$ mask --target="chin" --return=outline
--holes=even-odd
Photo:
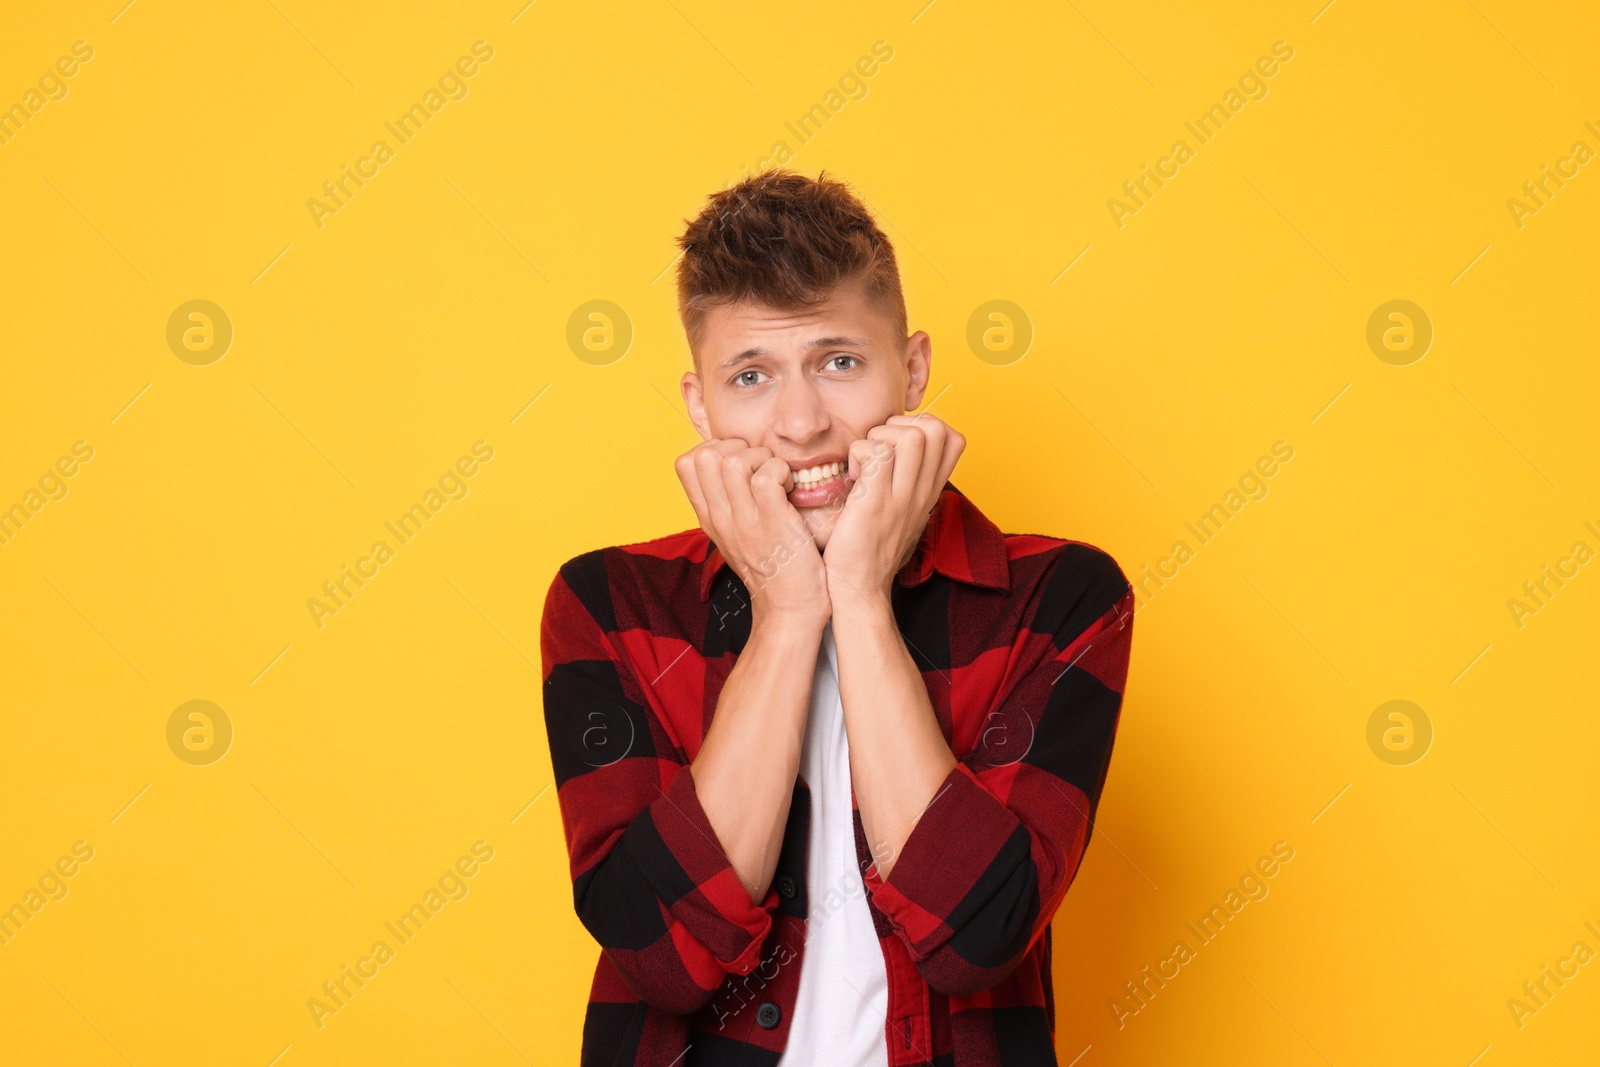
[[[819,551],[825,549],[835,522],[837,521],[837,508],[826,507],[798,508],[797,510],[810,532]]]

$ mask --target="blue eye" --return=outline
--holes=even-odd
[[[753,386],[760,383],[754,379],[763,373],[755,370],[748,370],[735,375],[733,380],[736,385],[749,386]]]
[[[842,370],[849,370],[854,368],[854,366],[860,362],[859,358],[853,355],[841,354],[830,358],[829,364],[837,364],[840,360],[850,361],[850,365],[842,367],[835,367],[835,369]]]

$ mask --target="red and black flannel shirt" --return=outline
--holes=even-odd
[[[891,602],[907,647],[921,671],[942,732],[959,761],[913,829],[887,880],[873,867],[857,809],[856,848],[888,978],[886,1033],[890,1067],[1003,1067],[1055,1063],[1050,922],[1078,869],[1107,772],[1128,668],[1134,600],[1129,582],[1110,555],[1087,543],[1033,535],[1004,535],[948,482],[913,557],[896,577]],[[601,946],[583,1029],[582,1065],[776,1065],[784,1049],[805,957],[807,918],[840,906],[805,882],[809,791],[797,779],[775,878],[765,900],[752,902],[697,800],[691,771],[726,680],[751,630],[748,590],[700,529],[651,541],[585,553],[562,566],[547,595],[541,629],[545,714],[578,916]]]

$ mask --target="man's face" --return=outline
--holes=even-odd
[[[705,439],[740,438],[753,447],[764,447],[789,465],[797,480],[788,497],[804,519],[819,547],[824,547],[849,488],[848,448],[891,416],[905,413],[920,404],[928,379],[932,343],[924,331],[899,339],[893,320],[852,285],[836,289],[826,302],[809,311],[788,311],[747,303],[718,307],[707,313],[697,372],[686,373],[680,385],[693,422]]]

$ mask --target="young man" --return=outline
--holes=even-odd
[[[545,714],[579,917],[602,947],[583,1031],[584,1065],[778,1065],[796,1067],[1055,1064],[1050,922],[1080,864],[1109,762],[1129,660],[1133,596],[1113,558],[1085,542],[1002,533],[947,480],[966,441],[920,406],[930,377],[931,341],[924,331],[909,335],[894,252],[863,206],[839,182],[768,171],[713,197],[680,239],[679,308],[695,363],[680,388],[703,442],[676,461],[701,528],[652,541],[590,552],[565,563],[548,592],[542,626]]]

